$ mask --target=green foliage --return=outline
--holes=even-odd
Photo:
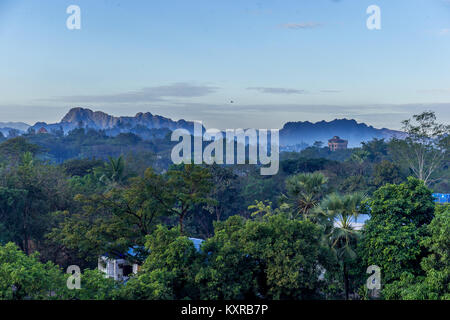
[[[449,150],[448,137],[450,133],[450,125],[439,124],[433,111],[427,111],[417,115],[414,115],[412,119],[403,121],[403,129],[408,135],[404,140],[394,139],[391,145],[391,151],[395,159],[406,164],[407,166],[416,177],[424,182],[427,186],[439,179],[439,173],[448,162]]]
[[[389,151],[388,144],[384,139],[380,139],[374,138],[373,140],[366,142],[362,142],[362,150],[368,153],[368,159],[373,162],[380,162],[384,160],[388,160],[389,158]]]
[[[181,235],[178,229],[175,228],[170,230],[162,226],[158,226],[154,233],[148,236],[146,244],[149,254],[143,265],[141,270],[137,276],[130,279],[123,290],[124,298],[135,299],[183,299],[187,298],[192,299],[198,299],[199,295],[199,290],[194,280],[199,268],[200,256],[193,244],[187,237]]]
[[[32,246],[37,247],[45,240],[44,236],[51,225],[52,220],[49,213],[58,210],[63,210],[70,205],[70,198],[66,177],[60,168],[36,161],[32,156],[31,151],[23,154],[18,165],[10,168],[3,173],[3,178],[0,182],[0,224],[8,228],[6,233],[0,231],[0,238],[3,242],[12,241],[18,244],[27,254]]]
[[[255,297],[271,299],[306,299],[320,296],[321,282],[319,278],[321,271],[321,266],[327,266],[331,259],[321,241],[321,228],[308,221],[290,220],[281,214],[265,215],[263,220],[244,220],[238,217],[232,217],[225,222],[217,224],[215,236],[207,241],[202,248],[208,263],[197,278],[206,286],[203,298],[214,299],[238,299]]]
[[[170,212],[175,213],[179,219],[180,232],[183,234],[184,230],[184,219],[192,212],[195,207],[201,204],[212,204],[212,199],[208,197],[212,187],[211,175],[208,170],[199,166],[191,165],[183,165],[181,166],[175,166],[167,172],[167,190],[169,203],[165,205],[170,206]]]
[[[256,296],[256,283],[255,274],[257,270],[257,262],[251,258],[245,250],[241,237],[246,222],[244,218],[237,216],[233,216],[223,222],[215,223],[215,235],[206,241],[202,246],[203,255],[206,263],[204,263],[196,276],[196,282],[200,289],[201,299],[218,300],[242,299]]]
[[[33,299],[58,299],[62,297],[65,286],[65,278],[59,268],[50,262],[44,264],[38,261],[38,254],[28,256],[21,251],[14,243],[9,243],[4,246],[0,246],[0,299],[14,300]]]
[[[373,184],[378,188],[386,184],[397,184],[401,182],[403,178],[400,167],[394,163],[386,160],[383,161],[375,165],[373,175]]]
[[[363,230],[363,237],[361,241],[360,252],[365,265],[377,265],[381,268],[383,279],[383,284],[388,284],[399,279],[404,271],[416,275],[420,274],[419,264],[421,257],[426,253],[420,242],[426,234],[426,226],[432,219],[434,215],[434,205],[430,190],[426,188],[423,182],[414,178],[408,178],[408,182],[398,185],[386,185],[377,190],[368,203],[371,211],[371,218],[366,224]]]
[[[0,144],[0,160],[5,161],[18,162],[24,153],[30,152],[34,155],[41,149],[37,146],[28,142],[24,137],[17,137],[13,138],[7,140]]]
[[[362,287],[367,278],[366,267],[374,264],[382,267],[382,299],[449,299],[449,207],[434,204],[428,184],[437,192],[447,192],[449,186],[448,151],[450,140],[446,126],[439,125],[432,113],[424,113],[403,124],[410,135],[404,140],[385,141],[376,139],[362,144],[361,148],[332,152],[318,144],[297,153],[281,154],[281,172],[274,176],[261,176],[256,165],[186,165],[170,166],[170,131],[138,128],[133,133],[121,134],[119,129],[101,131],[77,129],[65,135],[59,130],[49,134],[30,134],[6,140],[0,144],[0,299],[301,299],[322,298],[333,299],[367,297]],[[99,254],[124,258],[141,266],[139,273],[125,283],[106,278],[95,268]],[[67,276],[57,266],[66,267],[73,263],[87,269],[81,274],[81,290],[67,290],[65,283]],[[362,231],[355,230],[353,223],[361,212],[371,216]],[[198,252],[187,236],[201,237],[206,240]],[[420,178],[405,178],[409,173],[420,177],[411,163],[413,159],[424,175]],[[131,246],[138,255],[126,254]],[[363,201],[363,194],[369,194],[369,200]]]
[[[356,222],[360,213],[364,213],[366,209],[363,203],[365,196],[361,194],[356,193],[351,195],[340,196],[336,194],[329,195],[321,204],[320,211],[331,220],[332,224],[331,229],[327,237],[340,265],[342,272],[345,296],[348,301],[349,297],[350,289],[349,278],[349,265],[357,259],[357,255],[355,251],[360,235],[359,231],[355,230],[353,223]]]
[[[450,300],[450,205],[438,206],[436,210],[436,215],[432,222],[427,226],[429,235],[422,240],[422,243],[431,253],[421,261],[421,267],[426,275],[418,277],[409,272],[403,272],[399,280],[387,286],[383,292],[386,299],[423,300],[427,299],[436,300],[442,299],[445,300]]]
[[[72,177],[74,176],[83,177],[89,174],[90,173],[92,173],[94,168],[99,167],[103,165],[103,161],[99,160],[92,159],[72,159],[63,163],[63,167],[68,176]]]
[[[286,186],[287,194],[284,198],[283,201],[288,207],[293,218],[299,218],[308,219],[314,213],[314,209],[318,206],[320,201],[326,193],[327,191],[326,187],[327,179],[322,173],[307,173],[305,174],[299,174],[289,177],[286,181]]]
[[[110,278],[105,278],[105,275],[101,272],[97,270],[92,270],[86,269],[81,273],[80,278],[80,289],[74,289],[70,290],[66,289],[64,293],[64,299],[77,300],[114,300],[122,298],[122,284]]]
[[[143,178],[139,177],[132,179],[128,188],[117,188],[102,194],[84,195],[77,195],[76,200],[82,204],[79,212],[62,212],[58,214],[61,220],[60,226],[52,231],[48,237],[58,241],[71,249],[76,249],[81,255],[95,259],[101,254],[108,253],[113,256],[119,256],[133,246],[144,246],[145,237],[153,231],[161,216],[167,215],[167,209],[165,203],[164,181],[162,176],[156,174],[149,168]]]
[[[286,174],[290,175],[300,173],[312,173],[316,171],[324,170],[327,166],[332,165],[338,164],[338,162],[329,160],[323,158],[315,159],[307,158],[303,158],[296,156],[292,156],[286,159],[282,159],[280,164],[281,168]]]

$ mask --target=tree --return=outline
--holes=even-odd
[[[38,246],[45,240],[44,236],[51,224],[51,219],[50,212],[66,209],[70,202],[69,191],[67,185],[66,177],[61,169],[35,160],[30,152],[25,152],[22,157],[19,164],[6,171],[0,184],[0,217],[3,224],[7,225],[9,231],[7,238],[3,241],[13,241],[23,249],[27,254],[33,249],[39,249]]]
[[[213,213],[216,221],[220,221],[222,219],[223,215],[227,208],[232,202],[236,196],[236,185],[235,187],[237,176],[230,169],[222,167],[216,164],[213,164],[210,169],[212,179],[212,187],[210,197],[216,201],[209,206],[210,212]]]
[[[407,164],[409,168],[417,178],[423,181],[428,186],[433,182],[437,180],[436,172],[440,169],[444,162],[448,162],[448,137],[450,133],[450,125],[445,125],[437,123],[435,113],[431,111],[427,111],[415,116],[411,119],[403,121],[403,130],[408,134],[404,140],[394,139],[391,145],[391,151],[396,159]]]
[[[383,286],[401,278],[402,272],[408,272],[416,276],[421,274],[419,262],[426,252],[421,242],[426,234],[426,225],[430,223],[434,215],[434,202],[430,190],[424,185],[423,181],[410,177],[406,182],[399,185],[393,185],[389,184],[379,188],[368,202],[371,218],[366,222],[358,250],[366,266],[376,265],[381,267]]]
[[[122,298],[122,290],[123,284],[111,278],[106,278],[104,274],[98,270],[94,270],[86,269],[80,275],[80,289],[72,290],[65,290],[64,295],[64,299],[77,300],[114,300]]]
[[[123,291],[124,297],[130,299],[148,299],[162,300],[199,299],[199,289],[195,282],[195,276],[198,271],[201,262],[200,255],[195,248],[193,242],[186,237],[181,235],[179,228],[168,229],[169,228],[159,225],[153,234],[147,237],[146,247],[149,254],[137,276],[131,278],[127,283]]]
[[[99,167],[94,169],[95,174],[98,176],[100,181],[107,185],[109,189],[116,187],[123,186],[130,176],[126,172],[125,165],[122,155],[116,159],[109,157],[108,161],[103,168]]]
[[[355,249],[360,235],[354,226],[354,222],[356,222],[359,214],[366,211],[362,203],[366,196],[357,193],[343,196],[335,194],[329,195],[321,204],[321,208],[331,220],[333,224],[329,237],[330,245],[335,251],[338,260],[341,266],[344,282],[344,287],[345,297],[348,301],[350,292],[349,279],[349,264],[356,259]]]
[[[205,263],[196,278],[201,290],[201,299],[308,299],[320,297],[324,283],[319,276],[331,264],[333,259],[327,247],[322,244],[322,228],[309,221],[287,219],[284,214],[268,214],[260,219],[249,220],[236,216],[231,217],[224,222],[216,223],[215,234],[202,245],[202,253]]]
[[[76,176],[83,177],[93,172],[94,168],[99,167],[103,165],[103,161],[99,160],[91,159],[72,159],[67,161],[62,165],[66,173],[71,177]]]
[[[319,297],[321,289],[324,284],[320,279],[321,272],[329,266],[331,257],[327,248],[322,244],[322,227],[308,221],[286,219],[288,218],[283,214],[267,215],[262,221],[256,220],[248,220],[240,235],[244,252],[257,264],[257,270],[255,275],[256,287],[255,292],[261,297],[269,299],[309,299]]]
[[[388,144],[384,139],[380,139],[374,138],[373,140],[366,142],[362,142],[362,150],[366,152],[368,152],[368,159],[372,162],[378,162],[389,159],[389,151]]]
[[[387,160],[383,160],[383,161],[375,165],[373,174],[372,175],[372,179],[373,183],[376,187],[380,187],[386,184],[396,184],[401,183],[403,179],[400,167],[396,164]]]
[[[212,188],[211,175],[208,170],[199,166],[189,164],[176,167],[174,167],[167,172],[168,179],[167,181],[169,196],[169,201],[168,206],[169,211],[177,215],[181,234],[184,232],[184,221],[188,214],[191,214],[196,205],[212,203],[212,199],[208,196]]]
[[[284,197],[284,201],[289,207],[294,218],[301,218],[308,219],[313,212],[313,209],[316,208],[326,192],[326,188],[327,178],[321,173],[309,173],[305,174],[298,174],[287,179],[286,184],[287,196]]]
[[[77,195],[76,200],[82,204],[80,211],[76,212],[63,211],[58,213],[61,221],[60,225],[49,234],[48,238],[56,240],[70,249],[76,249],[80,254],[88,259],[97,259],[99,255],[107,253],[112,256],[119,257],[125,256],[131,260],[136,259],[141,262],[145,259],[147,252],[143,251],[136,257],[128,257],[126,253],[131,246],[144,247],[145,237],[152,233],[157,224],[161,222],[161,218],[166,217],[169,213],[167,207],[169,200],[164,177],[157,174],[149,168],[143,177],[131,178],[129,187],[123,188],[116,188],[104,193],[89,195]]]
[[[256,279],[257,265],[256,261],[246,252],[241,236],[246,223],[245,219],[239,216],[233,216],[224,221],[215,223],[215,235],[202,244],[202,253],[203,259],[208,262],[203,264],[196,277],[196,282],[200,289],[201,299],[214,300],[224,300],[252,298],[257,296],[255,280]]]
[[[24,153],[29,152],[36,156],[40,148],[36,145],[30,143],[23,137],[17,137],[15,138],[11,138],[0,144],[0,160],[7,161],[11,163],[19,162],[21,158]]]
[[[5,300],[41,299],[45,300],[62,298],[66,285],[65,277],[59,268],[50,262],[44,264],[39,262],[37,253],[27,256],[14,243],[9,243],[4,246],[0,246],[0,300]]]
[[[390,299],[421,300],[429,299],[436,300],[442,299],[445,300],[450,300],[450,236],[450,205],[438,205],[436,209],[436,216],[427,227],[429,234],[422,240],[422,244],[429,250],[430,254],[422,260],[421,267],[426,275],[418,277],[411,273],[407,272],[402,273],[400,280],[396,281],[385,288],[384,293],[385,298]]]

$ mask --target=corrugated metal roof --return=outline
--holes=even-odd
[[[431,195],[435,198],[435,202],[440,203],[450,203],[450,194],[434,193]]]

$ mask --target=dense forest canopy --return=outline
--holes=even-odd
[[[0,134],[0,299],[343,299],[450,299],[450,209],[448,204],[437,204],[431,193],[450,193],[449,176],[449,126],[439,124],[433,113],[425,112],[403,123],[407,139],[375,139],[352,149],[332,151],[318,143],[299,152],[282,152],[279,173],[273,176],[261,176],[256,165],[172,165],[170,159],[170,130],[147,132],[147,139],[130,132],[111,136],[100,130],[75,129],[67,134],[60,132],[32,134],[6,138]],[[98,258],[107,253],[112,258],[123,257],[141,266],[139,272],[124,283],[107,278],[97,270]],[[366,288],[367,268],[371,265],[380,266],[382,286],[380,291],[372,292]],[[69,265],[78,265],[82,270],[80,290],[69,290],[65,271]],[[204,239],[199,251],[189,237]],[[369,216],[363,228],[356,227],[362,216]]]

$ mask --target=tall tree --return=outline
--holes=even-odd
[[[394,139],[391,144],[391,151],[396,159],[407,164],[410,169],[416,177],[424,182],[428,186],[440,178],[435,173],[446,163],[448,167],[449,159],[449,143],[450,125],[446,125],[438,123],[434,112],[427,111],[417,115],[414,115],[412,119],[403,121],[403,130],[406,132],[407,136],[404,140]]]
[[[66,209],[70,202],[69,189],[68,191],[66,176],[60,168],[40,162],[35,160],[30,152],[25,152],[22,157],[19,164],[10,168],[5,174],[0,182],[1,197],[0,202],[0,214],[3,222],[7,224],[10,236],[9,241],[14,241],[27,253],[37,248],[44,239],[44,235],[49,230],[51,218],[49,213],[58,210],[62,210]]]
[[[365,211],[363,203],[365,196],[361,194],[356,193],[353,194],[342,196],[335,194],[328,196],[321,204],[321,208],[333,222],[333,226],[329,235],[330,243],[335,252],[342,269],[345,297],[348,301],[350,288],[349,285],[349,265],[356,257],[355,250],[360,233],[355,229],[355,224],[360,213]]]
[[[188,164],[190,165],[175,166],[167,172],[168,179],[167,182],[170,202],[168,203],[170,211],[178,216],[181,235],[184,233],[184,222],[187,215],[191,214],[197,205],[205,205],[213,202],[209,195],[212,187],[211,176],[210,172],[206,169],[200,166]]]

